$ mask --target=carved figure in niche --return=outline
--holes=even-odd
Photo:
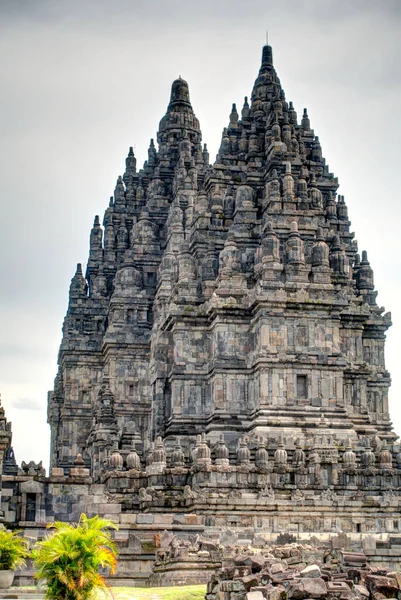
[[[309,185],[309,197],[311,202],[312,208],[319,209],[323,209],[323,201],[322,194],[317,187],[315,175],[312,171],[310,178]]]
[[[310,472],[313,476],[314,482],[316,486],[322,486],[321,467],[321,459],[317,448],[313,448],[313,449],[309,457]]]
[[[349,277],[350,271],[349,260],[342,246],[340,241],[340,237],[336,234],[333,239],[332,245],[330,251],[330,267],[334,270],[336,274],[344,276]]]
[[[257,249],[255,255],[255,273],[258,277],[264,268],[268,267],[273,263],[277,264],[280,263],[280,243],[276,235],[273,230],[272,221],[267,221],[266,229],[262,237],[261,244]]]
[[[258,499],[265,499],[272,500],[275,498],[275,494],[274,489],[270,486],[266,486],[266,487],[259,491],[258,495],[257,496]]]
[[[208,247],[205,257],[202,264],[202,277],[203,281],[215,281],[218,271],[219,262],[218,257],[215,250],[214,243],[210,240]]]
[[[298,489],[293,492],[292,497],[291,499],[296,502],[299,503],[303,504],[303,503],[305,499],[305,494],[302,490]]]
[[[196,499],[198,496],[198,494],[194,491],[192,490],[190,485],[186,485],[184,486],[183,495],[184,499],[188,500],[192,499]]]
[[[251,187],[246,185],[242,185],[238,187],[236,193],[235,202],[236,210],[249,210],[254,208],[253,195],[253,191]]]
[[[280,183],[276,170],[274,169],[272,172],[272,179],[267,183],[266,188],[266,195],[269,203],[273,201],[276,202],[281,200]]]
[[[329,488],[326,489],[321,492],[321,500],[327,502],[332,502],[336,500],[337,498],[335,493]]]
[[[130,263],[129,251],[127,251],[123,266],[117,273],[115,279],[113,296],[121,296],[125,297],[130,296],[135,292],[140,292],[143,288],[143,277],[141,272],[133,266]],[[113,321],[122,321],[122,315],[120,310],[116,310]]]
[[[376,412],[375,407],[375,396],[373,391],[369,390],[368,392],[367,390],[367,403],[369,412],[372,413]]]
[[[383,445],[383,443],[379,436],[377,435],[375,436],[373,436],[371,440],[371,445],[373,449],[374,452],[380,452],[381,449]]]
[[[382,503],[386,506],[397,503],[399,499],[399,497],[394,493],[393,489],[389,489],[384,491],[382,495]]]
[[[168,219],[170,229],[176,231],[183,231],[183,212],[178,203],[174,201],[171,207]]]
[[[231,186],[228,186],[224,200],[224,215],[225,219],[232,219],[234,214],[235,208],[235,201],[232,192]]]
[[[117,242],[118,248],[122,248],[123,249],[128,247],[129,240],[128,237],[128,231],[125,224],[125,220],[123,219],[122,219],[121,224],[117,231]]]
[[[150,182],[148,190],[150,195],[155,196],[163,196],[165,191],[165,187],[163,181],[157,177],[156,177]],[[155,175],[157,174],[155,168]]]
[[[184,243],[181,248],[181,252],[179,256],[178,262],[179,282],[188,281],[195,281],[197,277],[196,270],[196,262],[194,258],[190,253],[188,244]]]
[[[225,277],[229,277],[232,275],[242,272],[241,263],[240,252],[237,246],[235,239],[235,234],[229,233],[223,249],[220,253],[219,262],[219,270],[221,275]]]
[[[231,490],[228,494],[228,498],[235,499],[240,499],[242,496],[241,492],[239,490],[235,489],[236,490]]]
[[[143,487],[139,489],[138,496],[140,502],[152,502],[153,498],[152,499],[152,495],[150,495],[144,487]]]

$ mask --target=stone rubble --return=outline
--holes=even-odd
[[[365,556],[361,553],[314,548],[310,546],[295,543],[283,546],[271,547],[265,550],[242,552],[222,559],[222,568],[212,576],[207,586],[206,600],[301,600],[308,599],[347,600],[383,600],[387,598],[399,598],[401,594],[401,574],[387,569],[370,567]],[[309,559],[313,561],[308,565]]]

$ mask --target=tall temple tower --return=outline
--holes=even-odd
[[[365,250],[360,257],[343,195],[337,195],[338,179],[330,173],[305,108],[300,121],[291,102],[287,101],[273,64],[272,47],[264,46],[261,65],[249,101],[246,97],[240,115],[234,103],[215,163],[210,165],[206,144],[202,148],[200,126],[191,106],[188,84],[181,78],[173,82],[167,112],[160,122],[156,145],[152,139],[144,167],[138,172],[132,147],[129,151],[124,175],[119,177],[102,223],[97,215],[90,235],[89,258],[85,275],[79,264],[71,283],[54,390],[49,393],[48,418],[51,428],[51,466],[69,471],[80,453],[94,480],[99,482],[118,454],[121,468],[134,448],[140,461],[189,464],[204,451],[213,459],[246,461],[246,452],[274,455],[276,462],[303,449],[309,450],[312,466],[320,444],[344,456],[342,460],[362,460],[371,447],[378,453],[395,440],[387,410],[390,379],[384,363],[385,334],[392,317],[377,305],[373,274]],[[328,484],[338,484],[338,473],[330,466],[325,473]]]

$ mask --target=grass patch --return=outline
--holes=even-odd
[[[119,587],[114,587],[110,588],[109,593],[105,594],[101,592],[97,595],[97,600],[104,600],[112,598],[115,600],[203,600],[206,593],[206,585],[193,585],[191,586],[159,587],[151,588]]]

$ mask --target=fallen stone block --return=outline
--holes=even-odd
[[[251,567],[252,571],[253,572],[257,572],[261,571],[265,564],[265,560],[263,556],[259,555],[252,555],[247,558],[246,563],[247,566]]]
[[[394,571],[392,572],[388,572],[386,576],[395,579],[400,590],[401,588],[401,573],[398,571]]]
[[[367,559],[365,554],[361,553],[351,552],[347,552],[341,551],[341,563],[346,566],[365,567],[367,563]]]
[[[396,580],[390,577],[379,576],[373,575],[367,575],[365,579],[365,585],[372,595],[376,593],[381,593],[386,598],[396,598],[399,590],[398,585]]]
[[[281,562],[277,562],[277,563],[272,564],[269,569],[270,573],[274,575],[285,571],[285,567]]]
[[[295,553],[297,554],[291,555],[286,559],[288,564],[288,565],[292,565],[299,564],[302,562],[302,557],[300,553]]]
[[[369,590],[364,585],[360,584],[357,584],[353,586],[352,590],[356,597],[360,600],[365,600],[369,598],[370,594]]]
[[[264,593],[266,600],[282,600],[287,597],[287,595],[285,589],[281,584],[275,586],[269,585],[264,588]]]
[[[258,576],[254,575],[250,575],[248,576],[240,578],[243,583],[246,590],[248,591],[253,587],[258,586],[259,582]]]
[[[218,549],[218,544],[215,543],[209,540],[202,538],[200,540],[200,548],[202,551],[206,551],[210,552],[219,550]]]
[[[350,592],[350,586],[344,581],[328,581],[326,585],[327,585],[327,588],[328,594],[335,595],[346,593]]]
[[[310,577],[312,578],[317,577],[321,577],[321,571],[318,565],[313,564],[306,567],[300,572],[301,577]]]
[[[295,600],[302,600],[306,598],[322,598],[327,596],[327,587],[322,578],[303,578],[301,579],[288,582],[287,592],[288,598],[292,598]]]
[[[262,592],[260,591],[248,591],[246,595],[246,600],[264,600],[264,597]]]
[[[371,574],[371,571],[367,569],[359,569],[353,568],[347,570],[348,579],[352,580],[355,584],[362,582],[363,584],[367,575]]]
[[[240,579],[235,579],[237,580],[225,581],[221,581],[219,585],[220,591],[229,592],[229,593],[233,592],[236,593],[240,592],[244,592],[246,588],[242,580]]]
[[[327,595],[327,587],[325,582],[320,578],[302,578],[301,582],[303,583],[304,588],[308,593],[309,597],[314,598],[318,598],[323,597]]]
[[[248,560],[249,556],[244,554],[239,554],[235,556],[233,560],[234,564],[238,566],[244,565],[244,567],[247,563],[246,561]]]
[[[372,599],[375,600],[386,600],[386,598],[383,593],[378,592],[376,592],[372,594]]]

